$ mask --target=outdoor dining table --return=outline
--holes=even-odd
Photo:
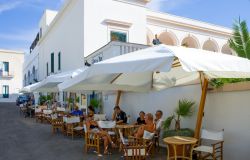
[[[167,150],[168,148],[167,156],[167,160],[168,160],[172,159],[177,160],[177,158],[188,159],[188,160],[192,160],[192,153],[194,145],[197,143],[197,139],[192,137],[176,136],[172,136],[174,137],[168,137],[163,139],[164,142],[168,145]],[[178,148],[178,146],[182,146],[182,155],[177,154]],[[170,147],[172,147],[174,154],[173,156],[170,156]],[[185,149],[189,148],[188,149],[188,150]]]
[[[133,133],[134,129],[139,127],[140,125],[127,124],[123,124],[121,125],[116,125],[116,129],[120,129],[124,130],[124,135],[127,136],[131,136]]]

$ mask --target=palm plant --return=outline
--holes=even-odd
[[[183,100],[179,100],[178,107],[173,115],[167,118],[164,123],[164,127],[165,129],[169,129],[173,120],[175,120],[175,129],[176,131],[180,130],[180,125],[181,117],[189,117],[193,115],[195,102],[194,101],[190,101],[186,99],[181,99]]]
[[[239,57],[250,59],[250,36],[247,25],[246,21],[241,21],[239,17],[239,20],[234,22],[233,27],[233,37],[228,40],[230,48],[234,50]],[[216,88],[222,87],[225,83],[235,83],[245,81],[249,81],[250,79],[244,79],[226,78],[221,78],[217,79],[212,79],[214,80],[210,81],[210,84]]]
[[[239,20],[237,21],[233,24],[233,28],[234,32],[233,33],[233,37],[229,39],[229,44],[230,48],[231,48],[236,52],[238,56],[250,59],[250,37],[246,21],[241,21],[239,17]]]

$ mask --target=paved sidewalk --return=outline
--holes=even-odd
[[[71,138],[58,134],[52,135],[51,130],[51,126],[47,124],[36,123],[34,119],[30,118],[25,118],[19,114],[19,108],[16,107],[14,103],[0,103],[0,160],[99,160],[108,160],[112,159],[117,160],[123,159],[121,157],[121,153],[114,153],[113,155],[109,156],[98,157],[95,153],[89,153],[87,154],[83,152],[83,148],[84,142],[82,138],[77,138],[73,140]],[[153,159],[158,160],[166,160],[166,152],[164,148],[160,153],[156,153]]]

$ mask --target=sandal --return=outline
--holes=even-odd
[[[104,151],[104,155],[111,155],[112,153],[108,151],[108,146],[107,146]]]

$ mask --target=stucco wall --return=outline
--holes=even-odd
[[[121,31],[128,32],[128,42],[142,44],[146,44],[146,8],[119,1],[107,0],[85,0],[84,3],[84,42],[85,46],[84,51],[85,56],[87,56],[93,52],[106,44],[110,41],[110,30],[116,30]],[[104,22],[108,19],[123,22],[129,23],[132,25],[129,27],[120,26],[114,25],[109,25]]]
[[[5,51],[7,52],[1,52],[0,50],[0,61],[4,61],[9,62],[9,74],[12,76],[9,78],[0,78],[0,94],[2,94],[3,85],[8,85],[9,87],[9,98],[2,98],[2,96],[0,96],[0,102],[14,102],[16,99],[17,95],[19,91],[22,87],[23,86],[22,83],[23,72],[22,71],[24,58],[24,54],[22,53],[16,53]]]
[[[229,160],[234,160],[239,159],[244,160],[248,159],[248,154],[250,146],[250,125],[248,124],[250,121],[250,114],[249,99],[250,91],[243,91],[239,92],[232,92],[212,93],[208,93],[206,102],[205,111],[205,116],[203,120],[203,127],[207,129],[218,130],[225,129],[225,136],[224,155],[224,159]],[[177,105],[179,99],[185,98],[195,100],[198,108],[201,93],[201,89],[200,85],[193,85],[184,87],[172,88],[162,91],[158,92],[142,93],[126,93],[122,94],[120,104],[121,108],[129,115],[131,115],[132,123],[138,115],[138,113],[142,110],[148,113],[155,113],[156,109],[161,109],[164,114],[164,119],[172,114]],[[103,101],[104,105],[103,110],[107,115],[110,120],[112,114],[115,103],[116,97],[116,92],[108,92],[103,94]],[[195,128],[196,118],[197,112],[195,112],[194,116],[190,118],[184,119],[180,122],[182,127]]]
[[[58,53],[61,52],[61,72],[72,70],[79,68],[84,65],[84,58],[83,45],[84,47],[83,38],[83,1],[77,0],[69,3],[69,4],[61,14],[58,18],[56,23],[52,24],[51,28],[46,36],[41,42],[39,48],[39,80],[43,80],[46,76],[46,63],[49,62],[49,74],[51,70],[51,56],[50,58],[51,53],[54,53],[54,73],[58,72]]]
[[[250,124],[249,126],[250,118],[250,108],[249,104],[250,91],[242,91],[238,92],[226,92],[214,93],[208,94],[208,97],[206,103],[204,123],[204,127],[211,129],[218,130],[225,129],[224,139],[225,137],[224,152],[224,159],[229,160],[245,160],[249,159],[250,143]]]

